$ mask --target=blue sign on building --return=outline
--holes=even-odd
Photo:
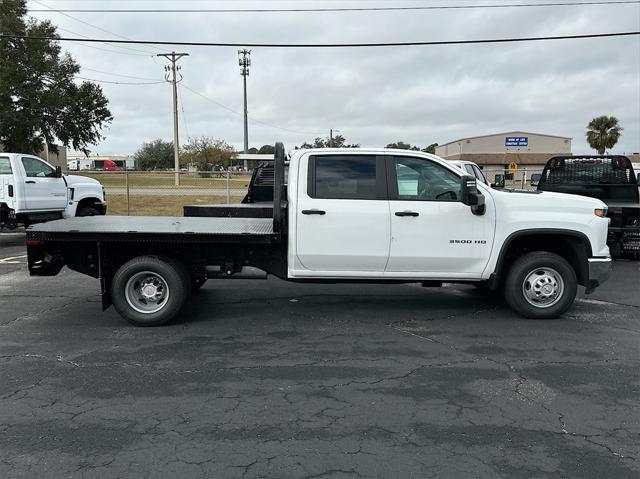
[[[505,146],[528,146],[528,137],[506,137],[505,140]]]

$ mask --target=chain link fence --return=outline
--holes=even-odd
[[[240,202],[247,192],[251,176],[251,172],[219,171],[185,171],[178,174],[178,185],[176,185],[176,174],[170,171],[74,171],[73,174],[94,178],[104,186],[109,215],[154,216],[182,216],[184,205],[227,204]]]
[[[84,170],[71,173],[94,178],[104,186],[109,215],[154,216],[183,216],[183,206],[190,205],[223,204],[240,203],[246,194],[251,178],[251,172],[235,171],[183,171],[179,173],[177,186],[175,173],[171,171],[94,171]],[[503,175],[505,179],[505,188],[534,190],[543,168],[524,168],[513,171],[506,169],[486,168],[482,170],[490,183],[494,183],[497,175]]]
[[[494,183],[497,175],[502,175],[505,179],[505,188],[531,190],[535,190],[537,186],[537,183],[543,171],[543,167],[535,168],[522,167],[516,170],[510,172],[508,169],[492,168],[486,168],[482,170],[487,179],[490,183]]]

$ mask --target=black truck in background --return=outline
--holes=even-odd
[[[596,198],[606,203],[608,207],[607,215],[610,220],[608,239],[608,244],[613,258],[626,257],[640,259],[640,204],[639,181],[634,172],[632,162],[626,156],[558,156],[549,159],[537,184],[537,190],[574,194]]]

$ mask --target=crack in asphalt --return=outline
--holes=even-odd
[[[569,431],[567,426],[564,421],[564,417],[562,413],[552,411],[550,408],[543,403],[521,392],[521,388],[528,379],[513,365],[506,361],[499,361],[484,355],[467,351],[459,348],[446,342],[439,340],[410,331],[404,330],[392,324],[387,324],[390,328],[404,334],[444,346],[458,353],[474,356],[479,359],[487,361],[508,369],[510,373],[516,375],[518,379],[513,392],[524,399],[542,409],[553,417],[557,418],[560,428],[560,432],[554,432],[557,434],[580,438],[591,444],[603,448],[617,458],[631,460],[635,462],[637,458],[631,455],[624,455],[615,451],[605,444],[594,441],[592,437],[601,437],[601,435],[587,435]]]

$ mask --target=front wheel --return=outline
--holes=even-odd
[[[185,276],[179,268],[180,265],[165,261],[153,256],[142,256],[133,259],[121,266],[114,276],[111,288],[111,298],[116,311],[129,322],[137,326],[157,326],[167,324],[177,315],[187,299],[187,289],[185,285]]]
[[[530,319],[556,319],[569,309],[574,302],[577,290],[577,280],[575,272],[571,265],[561,257],[555,254],[547,252],[532,252],[524,255],[516,260],[508,270],[504,286],[504,295],[507,302],[516,312]]]

